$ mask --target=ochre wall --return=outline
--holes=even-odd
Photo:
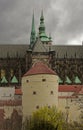
[[[22,90],[23,94],[22,99],[23,112],[23,116],[31,115],[33,111],[37,110],[37,106],[39,106],[39,108],[48,105],[46,106],[51,106],[55,105],[58,106],[58,77],[57,75],[41,74],[40,75],[36,75],[26,76],[22,78]],[[45,79],[47,81],[41,81]],[[36,94],[33,94],[33,92],[36,92]]]

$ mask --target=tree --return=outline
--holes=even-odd
[[[27,121],[26,126],[29,124],[30,124],[28,128],[30,129],[28,130],[63,130],[63,125],[65,121],[64,118],[63,114],[56,109],[56,107],[52,106],[54,107],[49,108],[46,106],[44,107],[43,107],[34,112],[31,118],[30,117],[30,121],[28,120],[27,119],[28,123]],[[26,128],[23,130],[27,130],[27,126]]]

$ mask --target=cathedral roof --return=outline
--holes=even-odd
[[[81,45],[76,45],[78,46],[73,45],[69,46],[65,45],[61,46],[63,45],[52,45],[52,47],[51,45],[52,49],[56,51],[56,58],[64,58],[64,57],[66,54],[67,52],[67,58],[75,58],[75,52],[76,54],[76,58],[81,58],[82,57],[83,59],[83,46]],[[24,45],[20,45],[19,43],[19,45],[13,44],[3,44],[5,45],[0,44],[0,58],[7,58],[7,53],[10,57],[10,58],[14,57],[13,58],[17,57],[17,53],[19,57],[23,58],[25,54],[29,47],[29,44]],[[50,49],[48,48],[47,48],[48,50]]]
[[[67,58],[65,57],[70,58],[76,58],[74,57],[79,58],[83,58],[83,45],[75,45],[77,46],[73,45],[52,45],[51,48],[56,51],[56,57],[59,58],[65,58],[63,57]]]
[[[48,74],[55,75],[56,73],[45,64],[41,62],[36,62],[38,63],[35,63],[29,71],[24,74],[24,76],[32,75],[43,74]]]
[[[3,44],[5,45],[0,44],[0,58],[7,58],[8,55],[10,58],[16,58],[18,54],[18,57],[23,58],[25,54],[29,47],[28,43],[27,45],[23,45],[19,44],[20,45],[12,44]]]

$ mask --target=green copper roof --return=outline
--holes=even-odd
[[[44,20],[43,11],[42,9],[41,14],[40,20],[43,21]]]
[[[74,83],[79,84],[81,83],[80,78],[79,80],[78,76],[76,76],[74,82]]]
[[[71,84],[72,82],[67,75],[66,78],[65,83]]]
[[[45,33],[41,33],[40,36],[41,41],[43,42],[46,41],[44,42],[49,41],[49,39],[46,35]]]
[[[12,81],[11,79],[11,83],[18,83],[18,81],[16,77],[17,76],[13,76]]]
[[[44,33],[45,33],[45,29],[44,20],[43,11],[41,12],[40,23],[39,30],[39,34]]]
[[[39,36],[42,42],[48,42],[49,40],[50,39],[46,36],[45,29],[44,21],[43,10],[41,13],[40,21],[39,32]]]
[[[30,39],[30,43],[31,47],[33,43],[34,44],[36,40],[36,34],[35,29],[34,18],[34,14],[33,12],[32,23],[31,34]]]
[[[8,83],[8,82],[5,76],[4,76],[1,81],[1,83]]]
[[[62,84],[63,82],[63,81],[59,76],[59,84]]]

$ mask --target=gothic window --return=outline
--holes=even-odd
[[[5,75],[5,70],[3,69],[1,69],[1,80]]]
[[[12,78],[14,74],[14,70],[12,68],[10,71],[10,75]]]

